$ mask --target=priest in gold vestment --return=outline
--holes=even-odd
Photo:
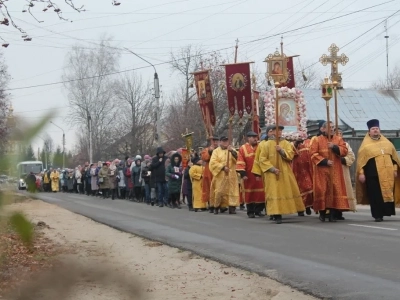
[[[256,176],[262,177],[262,172],[260,168],[259,162],[259,158],[262,146],[263,145],[265,144],[272,135],[273,131],[273,126],[267,126],[266,131],[266,135],[264,139],[260,142],[257,148],[255,153],[253,166],[251,172],[252,173]]]
[[[231,145],[230,145],[227,137],[224,136],[220,138],[220,146],[214,150],[211,156],[209,167],[213,177],[210,190],[210,207],[214,212],[214,214],[218,214],[219,211],[222,212],[226,211],[229,206],[229,214],[236,214],[236,207],[239,206],[239,187],[237,174],[235,169],[237,157],[237,153]]]
[[[212,137],[210,142],[211,142],[210,146],[204,149],[203,150],[200,155],[201,160],[204,162],[204,171],[202,181],[202,201],[207,204],[208,203],[211,209],[210,200],[210,188],[212,179],[212,175],[209,168],[209,164],[213,150],[218,147],[219,143],[219,138],[215,136],[213,137]],[[213,208],[208,212],[213,213]]]
[[[282,215],[293,214],[300,212],[304,212],[305,208],[302,199],[299,188],[292,170],[290,164],[294,157],[294,149],[290,142],[281,139],[277,145],[276,140],[272,138],[262,145],[260,151],[259,163],[263,177],[267,211],[268,215],[272,216],[273,214],[276,224],[282,224]],[[283,126],[279,126],[277,131],[275,125],[273,128],[273,135],[277,134],[280,138],[282,134]]]
[[[356,175],[359,182],[357,185],[357,200],[362,204],[369,204],[371,208],[371,213],[376,222],[382,222],[384,216],[388,216],[395,215],[395,204],[399,204],[400,200],[400,184],[397,173],[398,167],[400,163],[397,153],[392,143],[380,133],[380,126],[378,120],[374,119],[367,122],[368,132],[363,141],[359,149],[358,154],[356,171]]]

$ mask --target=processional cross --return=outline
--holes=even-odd
[[[339,47],[333,43],[328,49],[330,56],[328,56],[325,54],[322,55],[319,61],[320,61],[322,65],[326,66],[328,63],[331,64],[331,80],[333,84],[334,88],[335,122],[336,134],[338,134],[338,108],[337,89],[342,88],[341,81],[341,75],[338,71],[338,64],[346,65],[349,60],[349,58],[343,53],[338,57]]]
[[[328,49],[330,56],[323,54],[319,60],[322,65],[326,66],[328,63],[331,64],[331,79],[333,83],[334,81],[338,82],[338,88],[341,88],[341,77],[339,73],[338,72],[338,65],[339,63],[345,66],[349,60],[349,58],[343,53],[339,56],[338,57],[339,47],[335,44],[333,43]]]

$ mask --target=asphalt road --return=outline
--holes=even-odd
[[[40,193],[39,198],[118,229],[191,251],[227,264],[236,266],[262,274],[310,294],[324,299],[400,299],[400,217],[387,218],[381,223],[374,223],[368,209],[362,209],[356,213],[345,213],[346,220],[335,223],[321,223],[315,215],[303,217],[293,215],[284,217],[283,224],[277,225],[265,218],[248,219],[244,211],[235,215],[221,214],[215,215],[204,212],[189,212],[186,208],[181,210],[176,209],[153,207],[143,204],[120,200],[102,199],[74,194],[58,194]]]

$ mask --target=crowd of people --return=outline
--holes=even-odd
[[[186,203],[190,211],[207,211],[216,215],[223,213],[236,214],[236,208],[245,209],[249,218],[262,217],[266,214],[277,224],[281,224],[284,215],[296,214],[300,217],[311,215],[313,209],[321,222],[344,220],[343,212],[356,210],[357,198],[361,204],[370,204],[372,215],[376,222],[382,222],[385,216],[395,215],[395,204],[400,198],[400,182],[397,178],[397,169],[400,163],[397,153],[392,143],[381,134],[378,120],[374,119],[367,123],[368,131],[358,152],[356,171],[356,193],[354,193],[350,173],[350,166],[356,162],[356,157],[349,144],[344,141],[341,131],[333,127],[332,123],[320,122],[318,136],[310,137],[303,133],[297,133],[282,137],[283,126],[270,125],[259,142],[257,133],[251,131],[247,133],[247,143],[236,149],[229,143],[228,137],[224,136],[210,138],[210,145],[198,153],[194,151],[190,154],[189,162],[186,168],[182,168],[182,153],[179,149],[168,154],[159,146],[154,156],[146,155],[122,160],[116,159],[95,164],[86,163],[71,170],[47,170],[38,176],[37,187],[46,192],[57,192],[86,194],[87,196],[117,199],[123,199],[144,203],[148,205],[181,209],[182,203]]]

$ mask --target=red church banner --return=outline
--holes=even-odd
[[[199,104],[201,109],[204,122],[206,126],[210,125],[215,126],[216,119],[215,114],[211,85],[210,80],[209,70],[204,70],[206,71],[201,71],[193,73],[194,75],[194,81],[197,93]]]
[[[285,86],[289,88],[294,88],[295,86],[295,81],[294,68],[293,57],[288,57],[287,66],[288,75],[288,79]]]
[[[252,130],[258,134],[259,136],[261,129],[260,131],[259,118],[259,98],[260,92],[258,91],[253,90],[252,109]]]
[[[252,99],[250,69],[250,62],[240,63],[224,65],[226,72],[226,82],[228,102],[228,106],[231,117],[235,114],[236,108],[240,118],[242,118],[245,110],[250,115],[252,111]]]
[[[188,164],[190,160],[190,154],[188,150],[184,148],[182,148],[182,154],[181,152],[182,160],[182,168],[185,169],[188,167]]]

